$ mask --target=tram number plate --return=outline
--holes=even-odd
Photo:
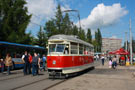
[[[56,64],[56,62],[57,61],[53,60],[53,64]]]

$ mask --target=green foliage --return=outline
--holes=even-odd
[[[45,30],[47,33],[48,38],[49,37],[53,35],[60,34],[72,35],[76,35],[80,37],[80,39],[85,40],[86,40],[86,38],[84,30],[81,29],[81,30],[75,25],[71,22],[69,17],[68,13],[65,13],[65,15],[62,15],[62,13],[60,5],[58,5],[56,14],[55,18],[52,19],[47,22],[46,22],[45,26]]]
[[[133,38],[132,43],[133,53],[135,53],[135,40]]]
[[[63,34],[67,34],[68,35],[72,34],[72,32],[71,21],[70,21],[68,13],[66,13],[65,18],[64,16],[63,21],[61,33]]]
[[[86,38],[85,33],[83,29],[80,29],[79,32],[78,37],[79,35],[79,38],[85,41],[86,41]]]
[[[0,39],[2,41],[6,41],[20,43],[29,43],[27,42],[31,39],[28,38],[31,38],[30,35],[25,33],[25,31],[30,21],[31,15],[28,15],[27,13],[28,11],[26,6],[25,8],[26,1],[24,0],[0,0],[0,27],[1,25],[0,30],[1,30]]]
[[[93,40],[92,43],[94,46],[94,52],[97,52],[97,48],[98,44],[96,40]]]
[[[101,52],[102,42],[102,38],[101,33],[99,28],[95,33],[95,37],[94,44],[95,52]]]
[[[37,42],[36,43],[37,45],[45,47],[47,42],[47,38],[46,33],[42,30],[41,26],[40,29],[37,35]]]
[[[52,20],[50,20],[47,22],[46,23],[45,27],[46,25],[45,29],[48,37],[52,36],[53,35],[58,34],[57,28],[56,28],[55,24],[55,20],[53,18]]]
[[[102,42],[102,38],[100,30],[98,28],[98,32],[95,32],[95,40],[92,42],[92,38],[91,31],[89,28],[87,34],[85,34],[85,32],[83,29],[79,28],[71,22],[69,17],[68,13],[63,14],[62,10],[61,12],[61,7],[62,6],[58,5],[56,13],[55,18],[53,18],[45,23],[45,26],[44,31],[43,31],[40,26],[40,29],[37,35],[37,39],[31,36],[31,32],[26,34],[25,32],[28,25],[30,21],[31,15],[26,14],[28,13],[27,7],[25,7],[26,1],[24,0],[0,0],[0,32],[1,30],[0,37],[0,41],[6,41],[18,43],[29,44],[36,44],[40,46],[45,46],[47,41],[47,38],[53,35],[60,34],[72,35],[76,35],[81,39],[88,42],[88,43],[93,43],[93,44],[96,48],[97,51],[101,51]]]
[[[78,28],[75,24],[73,27],[73,35],[77,35],[76,36],[79,34]]]
[[[56,17],[55,21],[58,32],[58,33],[63,32],[62,28],[63,20],[63,19],[60,3],[57,8]]]
[[[92,44],[92,38],[91,31],[92,30],[88,29],[87,34],[87,42]]]

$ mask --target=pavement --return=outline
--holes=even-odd
[[[0,90],[46,90],[46,88],[51,87],[51,86],[56,84],[60,82],[61,82],[63,81],[58,79],[56,80],[48,79],[48,72],[44,71],[38,73],[40,74],[36,76],[29,75],[25,75],[24,77],[23,72],[23,70],[13,70],[15,71],[11,71],[11,75],[6,75],[6,72],[3,73],[5,74],[0,73]]]
[[[64,82],[49,89],[47,90],[135,90],[135,75],[132,74],[135,72],[135,66],[119,66],[119,64],[116,68],[116,69],[109,68],[108,63],[108,61],[106,61],[104,66],[100,65],[96,66],[95,69],[88,72],[82,75],[71,79]]]
[[[0,90],[135,90],[135,75],[132,74],[135,72],[135,66],[128,66],[130,67],[124,66],[119,66],[115,69],[113,69],[109,68],[108,63],[108,61],[106,61],[104,66],[102,66],[100,61],[96,61],[98,62],[95,62],[95,69],[91,70],[88,71],[88,72],[75,77],[64,80],[62,79],[48,79],[48,73],[45,71],[40,72],[40,75],[36,76],[28,75],[24,76],[23,74],[23,70],[17,70],[11,71],[11,75],[6,75],[6,72],[3,73],[5,74],[0,73]]]

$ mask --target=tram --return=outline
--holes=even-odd
[[[80,72],[89,68],[93,66],[94,66],[94,60],[93,58],[94,54],[94,50],[93,45],[90,44],[77,38],[76,36],[66,35],[53,35],[55,36],[51,36],[48,40],[48,51],[47,60],[47,64],[49,75],[49,77],[56,76],[62,76],[67,77],[71,74],[75,73]]]

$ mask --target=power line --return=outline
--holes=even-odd
[[[43,27],[45,27],[40,24],[30,21],[31,23],[39,26]],[[42,18],[30,12],[27,13],[31,14],[37,18],[39,19]],[[45,20],[44,18],[43,20]]]
[[[29,22],[38,26],[45,27],[42,25],[31,21]]]

